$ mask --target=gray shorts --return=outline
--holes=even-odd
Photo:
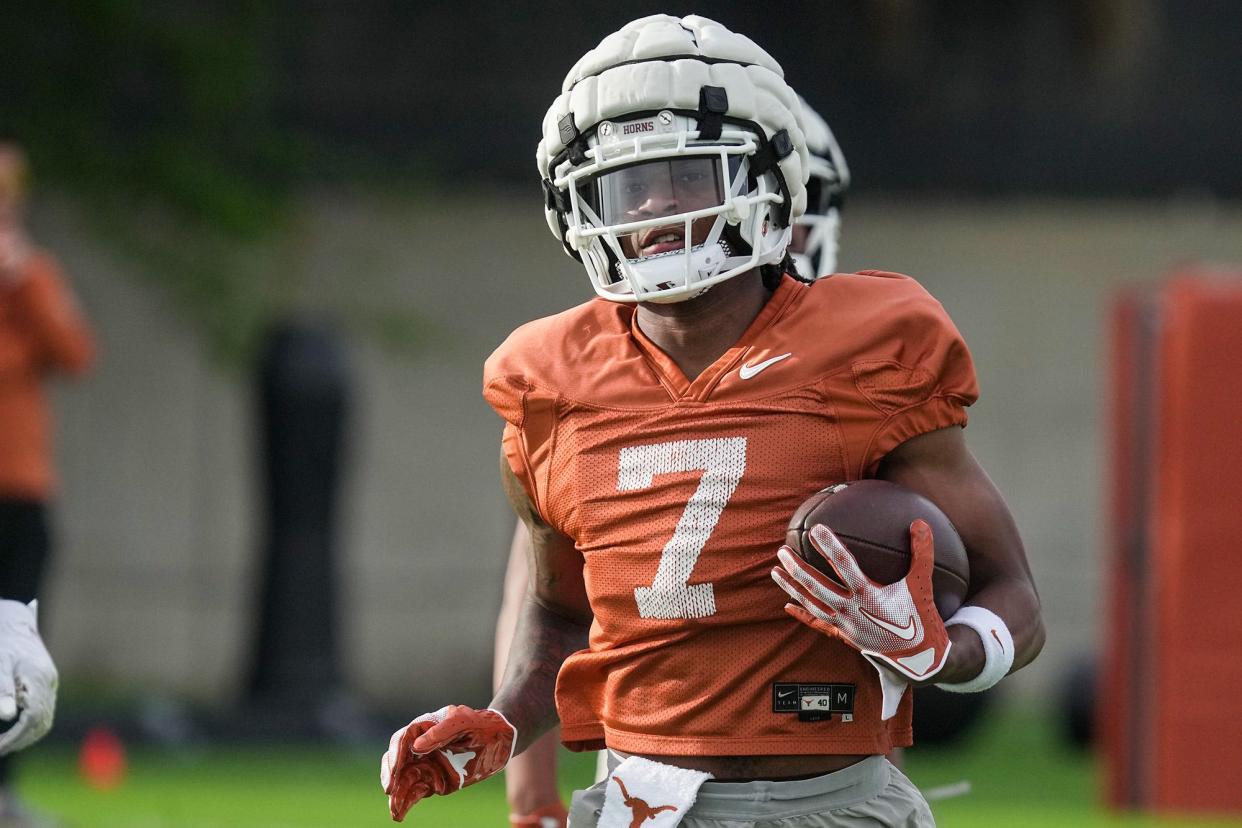
[[[914,784],[882,756],[873,756],[845,769],[811,779],[782,782],[761,781],[732,783],[705,782],[700,789],[695,803],[679,824],[684,828],[846,828],[850,826],[885,826],[889,828],[923,828],[936,825],[929,806]],[[605,800],[607,779],[574,794],[569,819],[569,828],[595,828]]]

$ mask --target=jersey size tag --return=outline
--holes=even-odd
[[[855,684],[774,682],[772,686],[773,713],[797,714],[799,721],[813,722],[831,720],[833,713],[838,714],[842,722],[853,722]]]

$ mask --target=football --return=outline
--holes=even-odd
[[[830,565],[812,546],[808,533],[811,525],[822,524],[830,528],[856,558],[862,571],[879,584],[891,584],[908,574],[910,560],[909,525],[920,517],[931,526],[935,547],[933,587],[936,606],[941,617],[947,619],[962,605],[969,583],[969,566],[965,547],[947,516],[927,498],[901,486],[883,480],[867,479],[830,487],[811,496],[794,513],[787,530],[786,542],[798,554],[836,582],[841,583]]]

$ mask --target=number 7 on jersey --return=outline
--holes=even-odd
[[[747,440],[744,436],[696,440],[687,440],[622,448],[619,461],[618,492],[636,491],[652,487],[655,475],[703,472],[696,490],[687,502],[673,535],[663,549],[653,584],[634,589],[640,617],[658,619],[701,618],[713,615],[716,610],[712,583],[690,584],[689,579],[701,552],[715,528],[720,516],[745,472]]]

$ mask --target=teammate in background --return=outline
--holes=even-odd
[[[843,153],[829,125],[804,99],[800,99],[802,108],[802,121],[809,157],[805,212],[794,220],[789,250],[798,271],[803,277],[820,278],[836,272],[840,242],[841,220],[845,194],[850,186],[850,172]]]
[[[554,727],[533,743],[526,751],[512,759],[505,768],[505,786],[512,828],[565,828],[568,813],[560,797],[557,779],[557,753],[560,741],[559,727]],[[530,553],[530,534],[519,519],[512,536],[501,601],[496,623],[494,658],[494,689],[499,689],[502,683],[520,611],[528,590],[528,560]]]
[[[51,421],[43,384],[56,372],[83,375],[93,360],[92,335],[52,255],[33,246],[23,223],[28,164],[20,146],[0,141],[0,599],[0,654],[0,719],[17,722],[0,736],[0,754],[18,750],[38,740],[51,726],[58,676],[37,631],[36,603],[49,553],[48,506],[56,485],[52,468]],[[10,789],[11,759],[0,755],[0,825],[38,824],[15,800]]]
[[[839,246],[841,213],[850,178],[846,160],[827,122],[802,98],[801,103],[806,142],[810,155],[806,213],[795,219],[789,249],[800,274],[823,277],[836,271]],[[505,766],[505,781],[512,828],[564,828],[568,812],[560,798],[557,783],[557,752],[560,740],[559,727],[555,727]],[[512,538],[495,634],[494,689],[498,689],[502,682],[519,612],[528,589],[527,562],[530,537],[523,523],[517,520]],[[607,769],[601,766],[601,778]]]
[[[500,470],[509,499],[530,533],[530,580],[503,684],[486,710],[450,706],[419,717],[393,735],[379,774],[395,820],[426,795],[452,793],[496,773],[558,720],[571,750],[610,749],[626,791],[606,780],[574,797],[571,828],[633,823],[633,800],[658,813],[649,825],[701,828],[779,820],[784,827],[934,824],[922,795],[882,755],[910,741],[910,684],[933,682],[960,692],[982,691],[1035,657],[1044,643],[1039,604],[1016,528],[1003,500],[964,445],[961,430],[977,391],[970,354],[941,306],[910,278],[871,270],[814,282],[798,280],[787,254],[792,222],[805,208],[808,159],[800,109],[776,62],[748,39],[704,18],[657,15],[630,23],[576,63],[546,118],[538,155],[549,227],[582,264],[601,299],[519,328],[487,361],[484,394],[506,421]],[[972,581],[968,604],[946,623],[936,615],[927,576],[935,541],[920,520],[911,526],[912,575],[882,589],[856,577],[854,560],[826,527],[814,527],[810,536],[851,587],[837,588],[778,544],[789,516],[806,497],[830,484],[866,477],[888,478],[932,498],[953,521],[970,554]],[[828,713],[797,702],[832,699]]]

